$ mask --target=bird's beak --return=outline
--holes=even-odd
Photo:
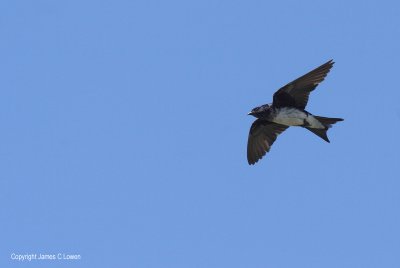
[[[254,115],[252,114],[254,113],[250,112],[246,115]]]

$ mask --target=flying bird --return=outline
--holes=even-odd
[[[252,165],[259,161],[270,149],[277,137],[279,135],[291,126],[297,126],[302,127],[310,131],[329,143],[327,132],[332,125],[339,121],[343,121],[343,118],[331,118],[313,115],[305,109],[311,92],[323,81],[334,64],[333,60],[331,60],[284,86],[274,93],[272,104],[266,104],[253,108],[249,114],[257,118],[253,123],[250,129],[247,148],[247,155],[248,163]]]

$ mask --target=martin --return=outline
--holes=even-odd
[[[327,130],[334,124],[339,121],[344,121],[340,118],[331,118],[319,116],[315,116],[305,110],[309,97],[310,93],[323,81],[334,64],[333,60],[331,60],[284,86],[274,93],[273,98],[273,103],[253,108],[249,114],[257,118],[253,123],[250,129],[247,148],[247,158],[250,165],[254,164],[264,156],[269,151],[277,136],[291,126],[297,126],[302,127],[312,132],[327,142],[330,142],[327,135]]]

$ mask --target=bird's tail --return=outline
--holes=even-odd
[[[306,129],[307,129],[315,134],[324,140],[329,143],[330,142],[328,138],[327,133],[328,129],[332,127],[332,125],[336,123],[337,122],[345,120],[341,118],[330,118],[318,116],[313,116],[326,127],[323,129],[310,128],[306,127]]]

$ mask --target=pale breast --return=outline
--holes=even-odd
[[[273,119],[273,122],[289,126],[297,126],[304,125],[304,120],[307,119],[307,114],[304,112],[295,108],[291,108],[285,107],[286,108],[281,108],[277,110]]]

